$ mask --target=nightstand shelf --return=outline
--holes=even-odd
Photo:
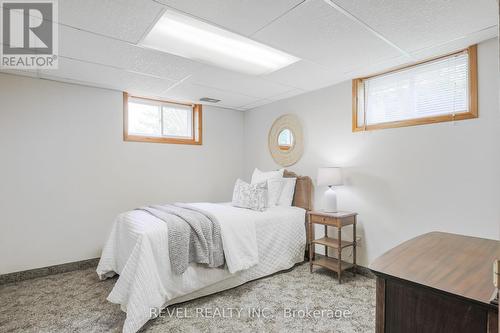
[[[330,257],[324,257],[326,256],[316,254],[316,258],[311,262],[315,265],[321,266],[339,273],[339,269],[338,268],[339,266],[338,259]],[[341,264],[340,266],[342,271],[352,268],[354,265],[351,263],[344,261],[341,260]]]
[[[322,238],[313,240],[312,243],[326,246],[331,248],[338,249],[339,247],[339,240],[334,238],[328,237],[324,237]],[[344,248],[355,245],[353,241],[345,241],[341,240],[340,243],[340,248]]]
[[[324,212],[308,212],[308,239],[310,270],[312,274],[314,264],[331,270],[337,273],[339,285],[341,282],[341,278],[343,271],[350,269],[356,274],[356,231],[357,213],[347,212],[326,213]],[[342,228],[350,225],[353,227],[353,241],[348,241],[342,240]],[[323,225],[325,231],[324,237],[315,240],[314,229],[315,224]],[[352,247],[352,263],[342,260],[342,249]],[[325,247],[325,255],[319,255],[315,253],[315,245],[321,245]],[[337,238],[328,237],[328,227],[335,227],[337,230]],[[329,256],[328,248],[335,250],[336,258]]]

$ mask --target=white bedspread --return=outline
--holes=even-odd
[[[303,260],[306,241],[305,232],[305,210],[295,207],[273,207],[263,212],[259,212],[238,208],[225,204],[198,203],[194,205],[213,214],[220,222],[227,269],[208,268],[192,263],[183,275],[176,275],[171,270],[168,251],[168,229],[166,223],[143,211],[131,211],[120,215],[115,222],[110,236],[103,251],[97,270],[99,277],[104,278],[112,276],[117,272],[120,276],[107,300],[121,305],[122,310],[128,314],[123,328],[123,332],[137,332],[151,317],[151,308],[162,308],[171,304],[182,302],[236,286],[290,267]]]

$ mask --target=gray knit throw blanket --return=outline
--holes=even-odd
[[[219,222],[213,215],[188,204],[169,204],[165,205],[157,205],[138,208],[150,214],[167,223],[168,231],[168,238],[169,256],[173,273],[180,275],[186,270],[190,263],[194,262],[200,264],[204,264],[210,267],[218,267],[224,265],[224,257],[220,226]]]

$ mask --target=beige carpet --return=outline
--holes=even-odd
[[[359,275],[355,277],[348,273],[343,284],[337,285],[334,273],[317,268],[312,275],[308,270],[308,265],[300,265],[290,271],[248,283],[240,287],[179,305],[163,312],[161,317],[151,320],[140,332],[330,332],[373,332],[375,316],[375,280]],[[19,282],[0,286],[0,332],[119,332],[125,317],[119,306],[108,302],[106,298],[116,280],[99,281],[93,269],[87,269]]]

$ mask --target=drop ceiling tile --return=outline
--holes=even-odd
[[[273,97],[267,98],[272,102],[284,99],[298,95],[307,92],[304,90],[292,88],[294,89],[292,89],[288,91],[287,92],[272,96]]]
[[[284,99],[288,98],[305,93],[306,91],[299,89],[294,89],[294,88],[284,93],[279,94],[271,97],[267,99],[263,99],[241,106],[240,109],[248,110],[278,101]]]
[[[239,107],[253,102],[258,100],[258,98],[250,97],[248,96],[213,88],[200,85],[183,82],[166,91],[162,95],[164,97],[181,101],[198,102],[200,98],[205,97],[213,98],[221,100],[219,103],[204,103],[202,104],[213,105],[231,108],[239,108]]]
[[[444,55],[464,49],[480,40],[487,40],[493,38],[497,35],[497,29],[495,26],[494,28],[483,30],[477,33],[469,35],[468,37],[459,39],[433,47],[410,53],[411,57],[401,56],[385,60],[369,66],[362,66],[346,73],[349,78],[369,76],[375,74],[383,72],[403,66],[433,58],[437,56]]]
[[[456,39],[491,26],[497,25],[498,17],[498,6],[495,0],[441,0],[427,1],[405,0],[331,0],[367,24],[397,45],[408,51],[413,51]]]
[[[248,110],[265,105],[273,102],[273,101],[265,99],[261,99],[263,100],[259,100],[246,105],[244,105],[241,107],[240,108],[244,110]]]
[[[239,107],[240,109],[247,110],[262,106],[268,104],[272,103],[276,101],[288,98],[305,93],[306,91],[299,89],[292,88],[292,89],[283,93],[278,94],[266,99],[264,99],[258,100],[248,104]]]
[[[388,45],[358,23],[353,21],[321,0],[313,0],[305,3],[296,9],[254,35],[257,40],[290,53],[300,58],[334,68],[341,68],[345,70],[361,63],[370,63],[381,59],[398,55],[398,51]]]
[[[135,43],[140,39],[157,17],[163,10],[164,6],[153,1],[149,0],[64,0],[59,2],[59,18],[58,22],[81,29],[123,40]]]
[[[361,65],[358,67],[343,74],[346,79],[352,79],[356,78],[369,76],[381,73],[407,65],[416,62],[414,59],[406,56],[400,56],[388,59],[373,64],[367,65]]]
[[[342,75],[343,69],[341,68],[332,68],[316,64],[308,61],[303,60],[282,69],[267,75],[263,76],[264,79],[279,83],[286,84],[290,86],[304,90],[315,90],[338,82],[345,77]]]
[[[183,12],[187,13],[210,22],[214,23],[231,31],[245,35],[250,35],[290,9],[305,0],[241,0],[237,1],[231,0],[168,0],[159,0],[159,2]]]
[[[44,77],[56,80],[76,82],[93,86],[108,88],[126,91],[140,91],[152,96],[157,96],[177,82],[172,80],[160,79],[129,72],[106,66],[98,65],[59,57],[59,69],[52,69],[40,70],[40,77]]]
[[[259,76],[246,75],[210,66],[208,66],[193,75],[185,82],[198,84],[235,93],[260,98],[258,99],[263,99],[289,91],[291,87],[286,85],[268,81],[263,79]]]
[[[170,54],[148,49],[124,42],[104,37],[67,27],[61,27],[59,32],[60,36],[60,55],[67,57],[105,65],[107,65],[156,76],[177,81],[185,78],[202,67],[200,63]]]
[[[412,52],[411,54],[415,60],[419,61],[441,55],[443,55],[459,50],[464,49],[471,45],[478,43],[480,41],[484,41],[498,36],[498,27],[491,27],[491,28],[482,30],[478,32],[470,34],[465,37],[453,40],[442,44]]]

